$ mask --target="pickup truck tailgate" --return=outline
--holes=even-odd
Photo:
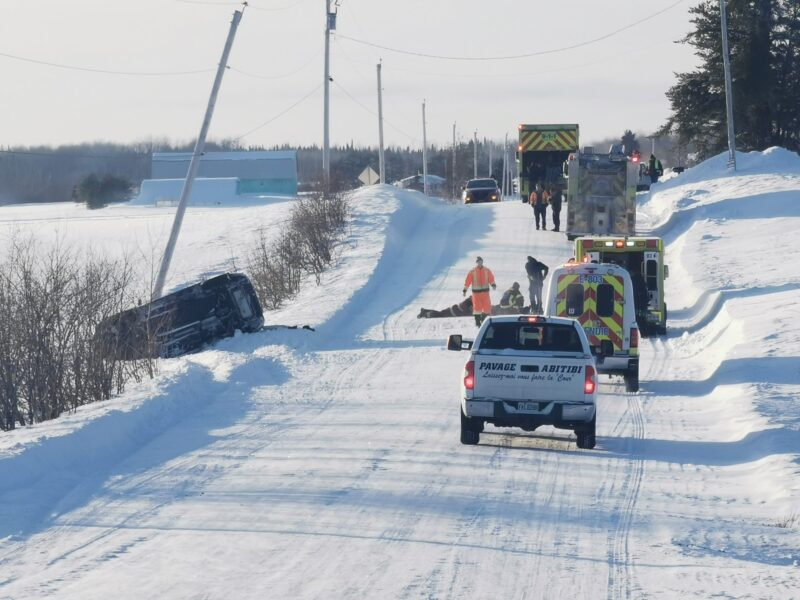
[[[585,360],[576,358],[540,355],[531,357],[497,354],[483,354],[479,352],[474,355],[475,383],[472,398],[501,398],[505,400],[532,401],[573,401],[578,398],[582,398],[585,378],[584,366]]]

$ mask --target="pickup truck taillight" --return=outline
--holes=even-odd
[[[585,373],[584,394],[594,394],[596,387],[596,373],[594,367],[590,366],[586,366]]]
[[[465,367],[464,376],[464,385],[466,389],[470,390],[474,389],[474,361],[471,360],[466,363]]]
[[[630,348],[638,348],[639,338],[639,332],[638,328],[631,328],[630,333]]]

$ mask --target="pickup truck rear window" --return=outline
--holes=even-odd
[[[578,333],[573,325],[548,323],[504,322],[490,324],[481,340],[479,350],[537,350],[559,352],[585,352]]]

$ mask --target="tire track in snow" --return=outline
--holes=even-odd
[[[621,497],[616,511],[616,522],[609,536],[608,549],[609,570],[608,585],[608,598],[614,600],[632,598],[633,576],[634,567],[631,554],[630,533],[634,518],[644,470],[644,460],[635,457],[635,440],[644,438],[644,420],[638,396],[630,396],[628,400],[628,410],[626,414],[632,429],[631,433],[633,440],[628,444],[632,459],[620,492]]]
[[[634,599],[634,568],[630,537],[633,522],[635,518],[644,471],[644,460],[637,453],[638,440],[643,440],[645,433],[645,422],[639,394],[628,394],[626,411],[623,416],[630,426],[630,439],[626,448],[630,457],[629,466],[618,495],[619,499],[615,512],[616,517],[609,532],[607,556],[609,565],[607,593],[608,600]]]
[[[632,550],[630,536],[637,509],[637,504],[643,482],[645,463],[639,451],[639,441],[645,439],[645,418],[642,403],[642,393],[647,393],[647,380],[659,380],[670,363],[668,359],[672,353],[662,337],[648,338],[647,349],[648,355],[654,357],[646,362],[645,376],[642,380],[642,391],[634,395],[624,392],[624,385],[618,385],[618,393],[626,396],[626,409],[612,431],[617,435],[629,428],[629,439],[625,449],[630,458],[615,513],[616,517],[613,527],[609,532],[608,551],[609,566],[607,596],[611,600],[636,598],[635,567]]]

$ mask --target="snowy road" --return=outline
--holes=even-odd
[[[524,258],[530,254],[552,266],[572,257],[564,235],[534,230],[531,209],[515,201],[493,206],[452,207],[381,187],[357,195],[356,224],[340,263],[319,288],[309,289],[274,319],[308,322],[319,308],[318,332],[269,332],[227,340],[211,350],[170,362],[161,379],[106,407],[89,407],[49,430],[50,440],[24,430],[0,437],[0,479],[16,483],[0,495],[0,598],[500,598],[794,598],[800,588],[800,535],[789,519],[800,495],[799,440],[800,268],[771,281],[767,266],[724,273],[725,229],[737,227],[733,214],[722,229],[712,221],[725,213],[722,198],[711,219],[686,223],[677,215],[669,248],[670,336],[642,341],[641,393],[626,394],[620,380],[601,379],[596,450],[577,450],[571,433],[544,427],[533,434],[489,427],[476,448],[458,443],[458,378],[466,356],[443,349],[447,333],[475,331],[471,319],[416,319],[420,307],[441,308],[459,301],[464,274],[479,253],[498,278],[498,293],[524,277]],[[696,268],[692,261],[700,247],[718,267],[712,272]],[[786,229],[800,227],[800,213],[780,215]],[[734,179],[712,193],[732,197]],[[738,291],[758,276],[761,291]],[[710,231],[724,238],[709,247]],[[794,189],[800,190],[800,167],[796,167]]]

